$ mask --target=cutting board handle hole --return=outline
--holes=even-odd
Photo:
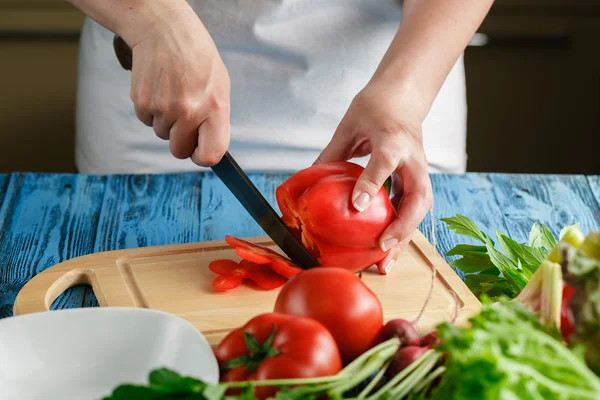
[[[60,306],[61,302],[66,298],[80,294],[83,299],[86,289],[91,290],[92,286],[92,271],[81,269],[76,269],[68,272],[63,275],[52,284],[48,289],[45,295],[45,305],[48,310],[54,309]]]

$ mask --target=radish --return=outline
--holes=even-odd
[[[441,341],[438,336],[438,332],[436,331],[432,331],[423,337],[420,342],[421,346],[434,347],[440,344],[442,342]]]
[[[422,340],[411,322],[403,319],[395,319],[387,322],[380,332],[380,341],[382,342],[390,339],[396,336],[400,341],[401,347],[414,346],[420,346]]]
[[[425,352],[429,350],[429,347],[411,346],[401,348],[396,354],[395,357],[390,366],[389,373],[393,376],[399,373],[405,368],[413,362],[420,358]]]

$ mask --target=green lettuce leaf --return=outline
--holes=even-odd
[[[432,393],[432,399],[486,399],[490,400],[529,399],[576,399],[580,400],[600,398],[600,379],[586,366],[584,362],[561,342],[559,330],[542,325],[537,314],[516,302],[503,298],[497,304],[484,297],[482,311],[470,320],[470,328],[459,328],[449,323],[438,326],[438,332],[443,344],[438,349],[447,353],[446,371],[442,377],[439,385]]]

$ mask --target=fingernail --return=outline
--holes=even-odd
[[[390,249],[399,242],[398,241],[398,240],[394,238],[391,238],[381,243],[381,248],[384,252]]]
[[[385,273],[388,274],[392,267],[395,263],[395,260],[393,259],[391,259],[386,263],[385,268]]]
[[[353,204],[356,209],[360,212],[364,211],[367,207],[370,199],[370,195],[367,193],[361,193],[356,199]]]

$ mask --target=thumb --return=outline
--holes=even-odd
[[[352,202],[354,207],[357,211],[361,212],[368,208],[372,200],[377,194],[387,179],[397,168],[400,158],[398,153],[391,151],[374,151],[371,156],[364,170],[358,179],[355,185],[352,196]]]
[[[192,161],[198,165],[206,167],[217,164],[222,158],[229,146],[230,136],[230,131],[229,114],[225,112],[220,112],[211,115],[200,125],[198,133],[198,145],[191,156]]]

